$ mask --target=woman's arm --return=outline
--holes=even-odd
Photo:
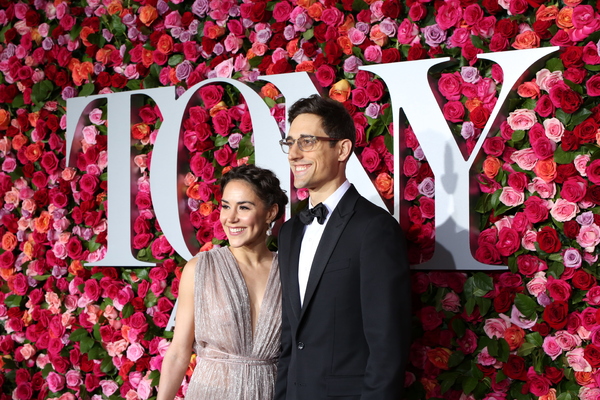
[[[194,282],[197,259],[193,257],[185,266],[180,281],[176,321],[173,339],[166,353],[162,363],[158,394],[157,400],[173,400],[181,385],[190,361],[194,339]]]

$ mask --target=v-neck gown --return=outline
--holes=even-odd
[[[280,344],[281,324],[281,290],[277,254],[274,255],[263,299],[256,324],[255,333],[252,329],[250,301],[246,284],[236,260],[227,246],[199,254],[195,272],[195,289],[194,293],[195,307],[195,347],[197,363],[185,396],[186,400],[268,400],[273,398]]]

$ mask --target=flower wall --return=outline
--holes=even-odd
[[[597,3],[574,0],[546,3],[535,0],[323,1],[137,0],[0,1],[0,292],[0,399],[149,399],[155,396],[162,359],[172,334],[164,330],[176,298],[182,260],[163,236],[152,209],[149,187],[153,144],[161,125],[161,111],[149,100],[138,110],[131,133],[137,183],[132,247],[138,259],[158,263],[156,268],[89,267],[106,253],[107,106],[100,104],[88,114],[78,155],[70,166],[65,165],[66,98],[171,85],[180,93],[208,77],[231,77],[255,85],[281,127],[284,123],[285,103],[276,87],[256,80],[260,75],[310,71],[329,95],[345,104],[353,116],[358,133],[357,154],[384,199],[402,196],[408,220],[409,257],[413,265],[429,258],[434,247],[434,176],[409,124],[401,133],[407,150],[401,171],[393,171],[391,112],[385,85],[379,78],[357,68],[362,65],[451,56],[457,63],[432,76],[432,89],[440,93],[440,107],[466,155],[472,150],[495,104],[504,73],[497,65],[476,59],[478,53],[557,46],[562,50],[521,83],[499,128],[484,142],[481,161],[474,167],[481,195],[472,206],[478,212],[480,233],[472,254],[483,263],[510,266],[497,272],[413,272],[414,316],[406,395],[410,399],[600,399],[600,288],[597,284],[600,235],[600,100],[599,16]],[[199,101],[190,108],[181,128],[189,169],[183,172],[189,218],[201,251],[226,242],[218,220],[219,178],[231,166],[253,161],[252,120],[242,97],[227,85],[208,85],[199,91]],[[404,179],[404,193],[393,194],[393,179]]]

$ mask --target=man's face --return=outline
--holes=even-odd
[[[312,151],[302,151],[296,142],[290,149],[288,159],[294,178],[294,187],[299,188],[306,188],[311,192],[311,196],[315,193],[332,194],[338,186],[340,177],[346,178],[343,170],[344,164],[340,149],[340,142],[336,142],[335,146],[331,146],[330,142],[318,141]],[[321,118],[314,114],[304,114],[297,115],[292,123],[287,138],[296,140],[303,136],[328,137],[321,127]]]

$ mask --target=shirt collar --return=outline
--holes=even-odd
[[[334,193],[330,195],[327,199],[322,202],[327,208],[328,212],[326,220],[328,220],[332,212],[335,208],[343,196],[351,186],[350,182],[347,179],[343,184],[338,187]],[[309,208],[313,208],[309,198]]]

